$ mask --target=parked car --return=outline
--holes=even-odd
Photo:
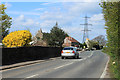
[[[73,47],[65,47],[61,52],[61,59],[63,59],[67,57],[79,58],[79,54],[77,50],[77,48]]]

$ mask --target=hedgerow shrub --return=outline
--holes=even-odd
[[[105,27],[107,35],[107,46],[108,47],[104,48],[104,52],[105,50],[107,54],[108,53],[110,56],[111,61],[115,62],[115,65],[110,65],[111,69],[112,74],[113,72],[113,77],[118,79],[119,80],[120,80],[120,1],[118,0],[115,1],[115,2],[112,0],[108,0],[106,1],[106,0],[104,1],[100,4],[103,9],[102,9],[104,16],[106,29]]]
[[[5,37],[2,41],[2,43],[3,43],[5,47],[19,47],[26,46],[30,41],[31,43],[31,38],[32,36],[30,32],[26,30],[19,30],[21,31],[16,31],[12,32]]]

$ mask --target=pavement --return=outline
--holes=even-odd
[[[66,59],[61,59],[60,57],[54,58],[52,58],[48,60],[41,60],[28,62],[15,64],[7,66],[4,66],[4,70],[2,70],[2,78],[20,78],[24,79],[35,78],[102,78],[100,77],[105,78],[107,78],[107,75],[109,79],[109,76],[108,76],[106,71],[107,69],[107,65],[109,61],[109,57],[105,54],[100,51],[84,51],[86,52],[81,52],[80,55],[81,58],[79,59],[74,59],[70,58]],[[15,67],[16,66],[18,67]]]
[[[54,57],[56,58],[53,58],[41,60],[30,61],[18,63],[9,65],[2,66],[0,67],[0,71],[4,71],[12,69],[19,67],[25,66],[38,63],[50,60],[53,60],[59,57]]]

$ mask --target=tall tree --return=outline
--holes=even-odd
[[[110,53],[112,50],[112,53],[117,53],[113,51],[118,51],[117,48],[118,50],[118,45],[120,41],[119,36],[120,38],[119,30],[120,32],[120,2],[103,2],[101,5],[102,9],[103,7],[103,11],[105,22],[106,20],[105,26],[108,26],[106,27],[107,35],[108,42],[107,46],[111,49]]]
[[[56,25],[51,29],[50,36],[50,40],[49,45],[54,46],[58,46],[62,47],[62,45],[64,41],[65,37],[67,37],[69,35],[63,31],[63,30],[58,27],[58,23],[56,21]]]
[[[9,33],[9,29],[11,25],[11,21],[12,23],[11,19],[13,19],[5,13],[6,8],[7,9],[4,4],[1,4],[0,7],[0,21],[1,19],[0,24],[0,33],[1,31],[0,36],[1,40],[2,39]]]
[[[106,22],[105,21],[105,26],[108,26],[106,27],[107,35],[108,42],[107,43],[107,47],[109,51],[109,54],[110,52],[113,56],[111,57],[116,57],[113,59],[117,62],[117,66],[116,64],[118,72],[118,76],[115,76],[120,79],[120,75],[119,77],[120,73],[120,1],[118,0],[115,1],[117,2],[103,2],[102,1],[101,6],[103,9],[104,18]],[[108,0],[111,1],[113,0]]]

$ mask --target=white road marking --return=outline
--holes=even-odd
[[[55,68],[53,69],[58,69],[69,65],[73,64],[73,62],[68,64],[66,64]],[[39,75],[40,74],[36,74],[31,76],[25,77],[28,78],[32,78]]]
[[[36,76],[38,76],[38,74],[33,75],[25,78],[32,78]]]
[[[66,64],[55,68],[53,69],[58,69],[63,67],[66,66],[73,64],[73,62],[68,64]]]
[[[102,75],[101,75],[99,80],[102,80],[105,76],[107,72],[106,71],[108,66],[109,60],[110,62],[110,57],[108,57],[108,60],[105,67],[103,72]]]

